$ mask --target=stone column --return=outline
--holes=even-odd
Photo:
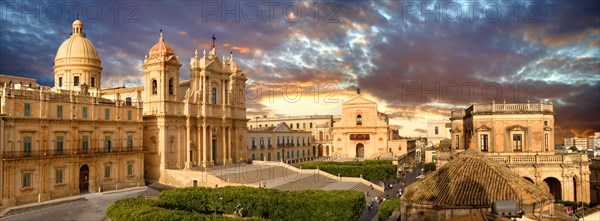
[[[185,135],[186,143],[186,153],[182,155],[184,155],[186,157],[185,162],[185,169],[188,170],[192,167],[191,157],[190,153],[191,149],[191,131],[190,118],[188,114],[186,122],[186,137]]]
[[[222,124],[221,134],[222,142],[221,155],[222,161],[220,162],[224,165],[226,164],[226,160],[227,158],[226,154],[227,146],[227,140],[226,138],[227,134],[225,124]]]
[[[207,129],[207,145],[208,161],[209,165],[213,165],[214,163],[212,157],[213,153],[212,152],[212,126],[208,126]]]
[[[232,126],[228,127],[227,133],[228,137],[227,142],[227,158],[229,163],[233,162],[232,161],[232,152],[231,154],[232,148],[232,141],[231,137],[232,133]]]
[[[208,137],[207,127],[208,126],[204,125],[202,127],[202,144],[200,149],[202,150],[202,165],[205,169],[207,165],[207,154],[208,150],[207,135]]]

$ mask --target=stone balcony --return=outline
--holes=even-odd
[[[462,117],[479,113],[484,113],[488,114],[497,113],[530,113],[549,112],[553,112],[553,104],[547,104],[542,102],[536,103],[498,103],[493,102],[490,104],[474,104],[465,110],[451,111],[451,119],[463,118]]]
[[[503,164],[513,165],[534,164],[578,164],[582,162],[587,164],[588,160],[588,156],[581,154],[558,154],[554,155],[502,155],[498,156],[494,155],[488,155],[487,158],[496,162]]]

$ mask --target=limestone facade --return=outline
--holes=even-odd
[[[318,157],[318,149],[313,145],[314,143],[311,132],[300,130],[293,130],[288,127],[286,123],[279,123],[277,126],[257,128],[248,130],[247,134],[248,138],[247,142],[248,156],[251,160],[270,161],[279,161],[289,163],[299,162],[309,160]]]
[[[143,101],[144,143],[148,150],[145,155],[145,169],[146,179],[150,182],[164,182],[164,173],[165,169],[186,170],[202,170],[209,166],[230,164],[247,159],[246,142],[247,120],[245,114],[246,110],[244,93],[246,77],[244,72],[235,63],[233,56],[218,58],[214,36],[211,50],[198,55],[197,51],[190,61],[190,80],[181,80],[179,75],[181,64],[177,55],[168,44],[161,33],[157,42],[145,57],[143,62],[144,76],[144,87],[107,89],[101,92],[103,97],[117,98],[127,96],[132,100],[138,99]]]
[[[86,38],[81,21],[77,20],[72,24],[72,35],[59,47],[55,60],[54,72],[57,85],[52,88],[38,86],[33,79],[11,76],[2,76],[3,84],[0,88],[0,140],[2,159],[0,163],[0,184],[2,203],[1,207],[5,207],[75,195],[85,192],[92,192],[144,185],[144,158],[142,142],[143,123],[141,103],[134,103],[123,100],[112,100],[99,97],[97,91],[100,86],[100,60],[94,47]]]
[[[450,139],[450,121],[447,119],[428,119],[427,122],[427,146],[435,146],[439,145],[439,142],[444,139]]]
[[[475,104],[466,109],[451,112],[451,147],[454,152],[460,152],[472,146],[487,154],[490,159],[505,164],[514,172],[553,194],[556,200],[582,201],[586,202],[590,201],[589,163],[586,154],[559,154],[554,151],[554,113],[552,104],[541,103],[506,103],[498,104],[493,102],[489,104]],[[448,161],[440,154],[438,163],[438,167]]]
[[[387,115],[378,111],[377,102],[368,99],[358,92],[357,95],[342,104],[342,113],[340,121],[334,123],[333,134],[333,156],[340,158],[349,158],[370,159],[402,156],[415,151],[415,141],[410,139],[403,139],[398,136],[398,126],[389,125],[389,119]]]
[[[254,117],[248,121],[248,127],[251,129],[258,129],[268,127],[275,127],[284,122],[291,130],[297,130],[311,132],[313,142],[311,142],[313,151],[318,157],[329,157],[333,156],[333,146],[332,142],[333,138],[333,125],[336,118],[332,115],[308,115],[304,116],[271,117],[261,116],[263,117]]]

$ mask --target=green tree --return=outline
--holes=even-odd
[[[436,169],[436,164],[432,162],[431,163],[427,163],[423,164],[423,168],[424,172],[426,172],[435,171]]]

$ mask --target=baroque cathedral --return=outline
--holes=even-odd
[[[189,62],[190,80],[180,80],[181,63],[175,52],[166,42],[162,32],[143,60],[143,86],[101,89],[101,61],[94,46],[85,34],[83,24],[79,19],[72,23],[72,34],[59,47],[55,58],[54,73],[55,83],[53,87],[38,86],[33,79],[0,74],[0,139],[2,158],[0,164],[2,208],[27,203],[44,201],[89,192],[96,192],[143,185],[147,182],[164,182],[165,170],[204,170],[210,166],[232,164],[246,159],[246,110],[244,96],[246,76],[236,63],[232,54],[218,58],[214,34],[211,48],[200,55],[196,52]]]

